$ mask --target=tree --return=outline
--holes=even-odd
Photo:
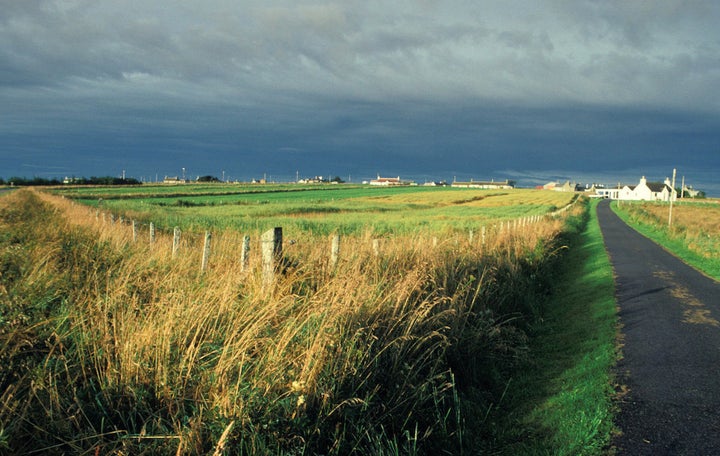
[[[200,182],[220,182],[220,181],[217,177],[209,175],[204,175],[206,176],[201,176],[197,178],[197,181]]]

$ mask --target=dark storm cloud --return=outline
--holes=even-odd
[[[427,171],[481,173],[489,169],[623,169],[652,161],[668,164],[679,157],[688,164],[718,166],[720,99],[712,95],[720,90],[720,8],[715,1],[658,0],[653,2],[569,0],[483,2],[418,0],[313,2],[282,0],[252,1],[58,0],[12,0],[3,5],[0,34],[0,177],[46,164],[46,173],[59,167],[83,174],[113,172],[106,168],[173,169],[182,160],[204,173],[231,166],[253,175],[264,169],[331,167],[381,172],[385,167],[404,172]]]

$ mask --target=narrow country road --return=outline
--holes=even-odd
[[[623,338],[622,357],[617,366],[618,381],[629,389],[622,399],[616,423],[623,433],[613,441],[620,455],[720,455],[720,284],[696,271],[629,227],[612,212],[608,201],[602,201],[597,209],[600,225],[616,276],[616,295]]]

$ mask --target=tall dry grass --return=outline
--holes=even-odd
[[[467,407],[485,407],[496,399],[512,368],[526,356],[525,325],[541,312],[540,302],[551,281],[552,267],[564,221],[555,217],[515,230],[488,230],[484,243],[478,232],[474,237],[430,233],[373,241],[370,235],[342,239],[340,261],[330,267],[330,239],[287,232],[284,261],[272,286],[264,285],[257,242],[253,243],[249,271],[243,271],[239,260],[242,232],[214,233],[209,270],[200,271],[202,243],[200,234],[184,233],[180,253],[172,259],[170,234],[160,233],[152,245],[144,232],[136,243],[128,224],[110,223],[85,207],[41,193],[22,191],[1,200],[0,223],[4,233],[0,293],[3,323],[0,345],[2,396],[0,400],[0,445],[13,452],[96,452],[116,454],[201,454],[213,451],[240,454],[376,454],[455,452],[463,449]]]
[[[686,247],[701,257],[715,259],[720,259],[720,204],[707,202],[699,203],[679,202],[673,206],[672,227],[666,233],[672,238],[681,240]],[[667,204],[649,203],[623,204],[622,209],[627,210],[632,217],[660,227],[667,227],[669,220],[669,208]]]

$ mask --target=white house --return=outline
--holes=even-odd
[[[628,200],[663,201],[667,202],[671,200],[675,201],[677,197],[677,192],[672,188],[672,184],[668,178],[662,183],[656,183],[648,182],[644,175],[636,186],[631,186],[626,185],[621,187],[613,188],[596,189],[597,195],[606,198],[622,200]]]
[[[378,174],[377,179],[370,180],[370,185],[383,186],[389,186],[408,185],[408,183],[401,181],[400,177],[381,177]]]

